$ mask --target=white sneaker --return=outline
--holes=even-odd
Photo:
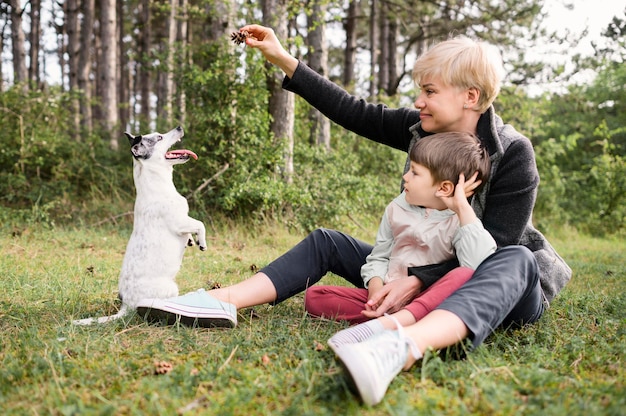
[[[346,328],[335,333],[327,342],[331,349],[336,352],[336,350],[344,345],[362,342],[368,339],[374,335],[385,330],[385,328],[381,322],[377,319],[374,319],[369,321]]]
[[[374,335],[363,342],[343,345],[336,349],[335,353],[341,361],[360,397],[366,405],[372,406],[381,402],[392,380],[400,373],[406,362],[410,350],[414,357],[421,358],[421,354],[412,341],[404,336],[401,326],[398,330],[386,330]]]
[[[137,309],[138,314],[148,321],[157,321],[165,319],[169,325],[179,322],[189,326],[210,327],[225,327],[234,328],[237,324],[237,311],[235,305],[230,303],[221,301],[208,294],[204,289],[200,289],[181,296],[165,299],[159,299],[155,298],[147,299],[143,299],[138,302]]]

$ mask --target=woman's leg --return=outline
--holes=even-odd
[[[418,322],[404,329],[405,335],[411,339],[422,353],[428,348],[439,349],[453,345],[469,336],[474,348],[481,344],[494,329],[501,326],[522,325],[532,323],[539,319],[544,311],[543,300],[536,261],[531,251],[522,246],[507,246],[497,251],[485,260],[476,270],[471,279],[444,301],[440,306]],[[413,365],[410,355],[406,366]]]
[[[474,347],[479,346],[494,329],[502,325],[507,326],[514,324],[520,325],[532,323],[539,319],[544,310],[542,292],[540,284],[537,264],[534,256],[530,250],[523,246],[507,246],[497,251],[480,264],[469,281],[441,304],[438,308],[450,311],[459,317],[468,328]]]
[[[262,272],[258,272],[249,278],[233,285],[208,291],[209,294],[219,300],[235,305],[237,309],[268,303],[275,301],[277,295],[276,290],[269,277]]]
[[[316,229],[297,245],[249,278],[232,286],[213,290],[208,293],[220,300],[232,303],[238,308],[242,308],[267,303],[278,303],[292,296],[305,290],[316,283],[327,273],[331,272],[344,278],[355,286],[362,288],[363,284],[360,273],[360,268],[365,262],[366,256],[371,252],[372,246],[335,230],[323,229]]]
[[[519,325],[535,322],[543,312],[542,294],[539,281],[537,264],[533,254],[523,246],[510,246],[499,250],[487,259],[479,266],[470,280],[450,296],[436,309],[414,324],[394,331],[382,331],[364,341],[333,348],[355,384],[363,400],[372,405],[382,400],[388,386],[402,368],[409,369],[429,348],[440,349],[454,345],[468,337],[472,339],[474,346],[478,346],[497,326],[514,324]]]

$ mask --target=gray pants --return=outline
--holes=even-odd
[[[509,246],[500,249],[485,260],[477,269],[471,279],[441,304],[437,309],[448,310],[458,316],[468,327],[474,347],[480,345],[493,330],[501,326],[519,326],[535,322],[542,314],[544,309],[536,261],[530,250],[523,246]],[[360,270],[373,246],[338,231],[325,229],[317,229],[312,232],[302,241],[290,250],[261,270],[270,278],[277,292],[277,303],[305,290],[330,272],[342,277],[357,287],[363,287]]]

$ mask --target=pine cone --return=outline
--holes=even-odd
[[[238,45],[244,43],[246,38],[250,36],[250,33],[246,31],[241,31],[243,32],[232,32],[231,35],[231,40]]]

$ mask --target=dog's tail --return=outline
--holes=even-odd
[[[96,318],[88,318],[77,320],[73,320],[72,323],[74,325],[80,325],[85,326],[94,324],[99,323],[99,324],[106,323],[117,320],[129,314],[133,309],[127,305],[123,303],[120,309],[117,313],[113,315]]]

